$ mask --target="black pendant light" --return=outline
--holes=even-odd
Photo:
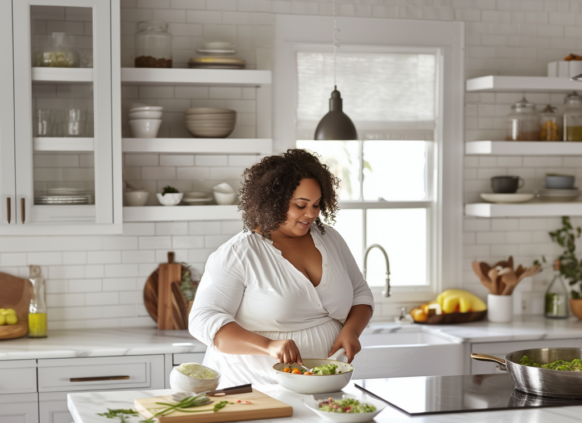
[[[337,37],[338,32],[336,18],[336,0],[334,0],[333,5],[334,29],[333,43],[334,51],[334,89],[331,94],[329,102],[329,111],[320,121],[317,126],[314,136],[314,140],[358,140],[357,131],[351,119],[343,111],[343,101],[340,93],[337,89],[336,78],[336,51],[339,46],[339,41]]]

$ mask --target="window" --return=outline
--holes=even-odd
[[[359,139],[351,141],[313,141],[314,128],[328,110],[328,98],[333,87],[334,69],[328,30],[333,26],[332,19],[324,17],[276,16],[275,65],[275,148],[281,151],[295,146],[317,152],[341,180],[339,213],[335,227],[345,239],[362,270],[365,248],[373,244],[381,244],[389,254],[393,297],[389,300],[396,308],[408,302],[434,299],[434,293],[460,282],[462,270],[460,260],[462,224],[462,116],[463,70],[462,52],[464,28],[462,24],[450,22],[406,21],[382,19],[338,18],[342,46],[336,57],[337,84],[344,100],[344,110],[356,124]],[[382,253],[373,249],[368,258],[367,279],[380,302],[385,279],[385,265]]]

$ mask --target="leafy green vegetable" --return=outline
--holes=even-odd
[[[152,418],[142,421],[142,423],[155,423],[157,417],[163,415],[169,414],[175,411],[192,412],[183,409],[202,406],[212,403],[213,401],[209,398],[201,394],[193,397],[187,397],[175,404],[156,402],[156,404],[167,406],[167,407],[158,412],[154,414]],[[201,410],[197,412],[207,412],[210,410]]]
[[[193,301],[196,293],[197,288],[191,279],[191,272],[189,266],[185,263],[180,263],[189,269],[183,272],[182,278],[182,282],[180,286],[180,289],[186,301]]]
[[[320,366],[314,367],[313,372],[314,375],[334,375],[336,374],[336,370],[339,366],[335,364],[325,364]]]
[[[326,400],[319,402],[319,410],[327,412],[338,413],[368,413],[376,411],[376,407],[373,405],[365,403],[361,403],[357,400],[350,398],[345,398],[341,400],[335,400],[330,397]]]
[[[570,362],[563,360],[558,360],[548,364],[539,364],[533,361],[527,356],[523,356],[520,360],[520,364],[531,367],[541,368],[553,370],[564,371],[582,371],[582,361],[579,359],[575,359]]]
[[[97,415],[107,417],[107,418],[112,419],[117,417],[119,418],[121,423],[127,423],[127,422],[126,418],[130,416],[137,416],[138,414],[137,412],[131,409],[108,409],[108,412],[104,413],[97,413]]]
[[[179,190],[173,187],[168,185],[163,188],[162,195],[163,196],[166,194],[175,193],[179,193]]]

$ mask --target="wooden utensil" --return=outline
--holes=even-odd
[[[145,306],[148,313],[157,324],[158,320],[158,289],[159,273],[159,269],[156,269],[148,278],[145,284],[144,289],[143,297]],[[183,278],[184,273],[190,270],[185,266],[181,265],[181,273]],[[187,329],[187,316],[181,319],[176,319],[179,321],[181,320],[186,321],[186,325],[179,329]],[[180,290],[180,296],[184,297],[183,296]]]
[[[498,271],[495,267],[489,270],[488,276],[492,285],[491,293],[494,295],[498,295],[498,291],[499,287],[498,286],[498,279],[497,281],[498,275]]]
[[[261,392],[254,389],[252,393],[237,394],[235,400],[241,400],[241,403],[229,404],[218,412],[213,412],[214,403],[192,409],[198,411],[207,410],[209,413],[188,413],[175,411],[169,415],[156,417],[160,423],[208,423],[241,421],[261,419],[271,419],[283,417],[289,417],[293,415],[293,409],[292,407]],[[137,412],[143,417],[147,419],[151,418],[155,414],[150,411],[161,410],[167,407],[156,402],[173,403],[171,396],[164,396],[162,397],[153,397],[135,400],[134,405]],[[245,404],[245,401],[250,401],[252,404]]]
[[[20,278],[4,273],[0,273],[0,308],[10,308],[15,310],[19,322],[15,325],[8,325],[0,326],[0,339],[12,339],[25,336],[28,332],[28,314],[30,301],[34,294],[34,290],[30,281],[26,279]]]
[[[472,263],[472,267],[474,272],[478,277],[482,284],[491,292],[492,286],[491,282],[488,278],[482,271],[482,266],[480,265],[485,263],[480,263],[475,260]]]
[[[162,264],[159,265],[158,296],[158,329],[163,330],[168,330],[181,327],[179,320],[178,322],[174,321],[173,310],[173,298],[172,283],[181,281],[181,268],[180,264],[174,262],[174,252],[168,252],[168,263]]]
[[[499,271],[499,275],[501,275],[501,279],[505,285],[505,286],[501,292],[501,295],[511,295],[516,286],[519,282],[518,278],[512,268],[507,267]]]

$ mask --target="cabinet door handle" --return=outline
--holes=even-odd
[[[127,376],[109,376],[93,377],[71,378],[70,377],[70,382],[81,382],[98,381],[119,380],[126,380],[130,379],[130,376],[125,375]]]
[[[9,196],[7,199],[7,219],[9,225],[11,222],[11,199]]]
[[[24,225],[25,222],[25,198],[21,198],[21,220]]]

